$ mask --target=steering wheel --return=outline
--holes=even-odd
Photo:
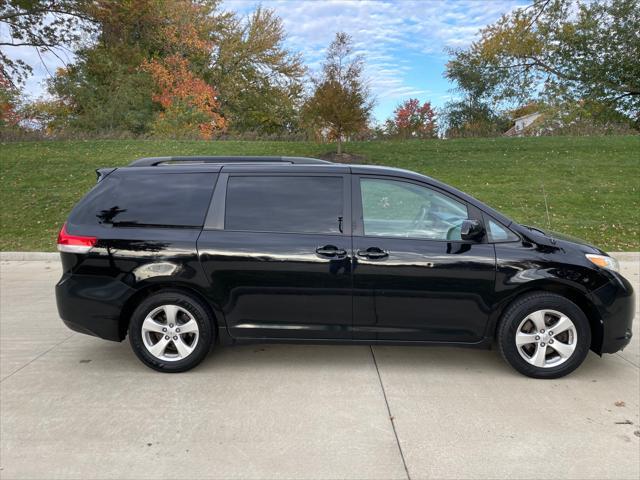
[[[429,213],[429,209],[427,205],[423,204],[420,208],[420,210],[416,216],[413,220],[411,224],[411,228],[416,229],[419,225],[419,224],[424,222],[426,219]]]

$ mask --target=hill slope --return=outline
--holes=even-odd
[[[365,156],[368,163],[394,166],[414,170],[439,179],[469,193],[522,223],[547,227],[583,238],[609,251],[640,250],[640,136],[616,137],[559,137],[356,142],[347,144],[347,152]],[[54,250],[56,234],[71,208],[95,182],[94,170],[99,167],[125,165],[137,157],[159,155],[284,155],[317,156],[332,150],[330,146],[304,142],[181,141],[106,140],[4,143],[0,145],[1,175],[0,250]],[[547,220],[543,187],[546,194],[549,216]]]

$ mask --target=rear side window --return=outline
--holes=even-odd
[[[72,212],[69,218],[69,224],[82,225],[100,224],[116,226],[202,227],[208,207],[217,174],[199,173],[122,172],[116,171],[100,182],[78,205]]]
[[[312,177],[292,176],[233,176],[228,179],[225,218],[225,230],[232,230],[274,232],[340,234],[342,229],[343,209],[343,177],[317,176]]]

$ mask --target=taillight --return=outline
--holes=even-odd
[[[57,246],[58,251],[62,252],[83,254],[89,252],[93,246],[97,243],[97,237],[86,236],[72,235],[67,232],[65,223],[58,235]]]

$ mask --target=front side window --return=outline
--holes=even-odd
[[[402,237],[437,240],[461,240],[461,225],[468,217],[468,212],[465,204],[429,188],[407,182],[373,178],[362,178],[360,183],[362,196],[364,231],[365,235],[372,236]]]
[[[336,176],[315,176],[311,177],[297,176],[231,176],[228,181],[225,214],[225,230],[274,232],[339,234],[343,231],[343,178]]]

